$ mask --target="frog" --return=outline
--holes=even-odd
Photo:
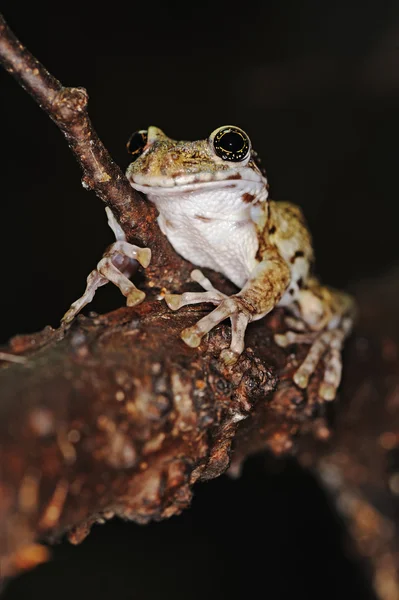
[[[323,285],[314,273],[314,252],[312,238],[301,208],[292,202],[269,199],[269,185],[265,171],[247,133],[236,125],[227,125],[216,128],[207,138],[196,141],[178,141],[168,137],[160,128],[154,126],[135,132],[127,144],[132,159],[125,174],[133,187],[157,207],[159,227],[177,253],[197,267],[191,272],[191,278],[203,290],[164,294],[164,299],[170,310],[176,311],[185,306],[206,303],[215,307],[194,324],[181,332],[181,338],[190,347],[197,348],[209,332],[228,318],[231,324],[231,339],[229,347],[221,350],[219,359],[227,366],[234,365],[245,350],[245,333],[249,323],[263,318],[277,307],[284,307],[286,332],[274,334],[274,341],[283,348],[302,343],[309,345],[307,354],[292,376],[298,388],[306,389],[320,362],[324,365],[318,392],[320,400],[331,401],[336,397],[342,374],[342,352],[344,343],[352,329],[356,312],[355,301],[348,293]],[[69,323],[83,307],[91,301],[98,287],[112,281],[126,297],[128,306],[133,306],[143,301],[145,294],[136,288],[130,278],[137,260],[145,269],[151,260],[151,250],[127,243],[124,232],[107,206],[108,222],[117,238],[88,277],[85,293],[75,302],[64,316],[63,323]],[[218,290],[204,274],[202,268],[219,272],[239,289],[237,293],[227,295]]]

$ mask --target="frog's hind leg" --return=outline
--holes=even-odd
[[[291,328],[286,333],[276,335],[275,340],[279,345],[285,347],[295,343],[302,344],[309,344],[310,348],[306,357],[293,376],[295,382],[301,389],[306,389],[320,361],[323,362],[324,370],[323,379],[319,388],[319,395],[322,400],[330,401],[334,399],[341,380],[342,366],[341,354],[344,342],[352,328],[355,313],[354,300],[346,294],[331,289],[325,288],[314,282],[312,286],[298,295],[298,306],[294,308],[295,317],[287,317],[287,325]],[[302,315],[302,319],[297,317],[299,311]]]

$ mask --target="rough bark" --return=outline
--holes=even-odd
[[[217,328],[197,350],[190,349],[178,338],[181,329],[197,320],[201,309],[188,309],[172,314],[162,302],[149,301],[133,309],[123,308],[104,316],[79,317],[69,330],[49,328],[38,334],[15,337],[5,351],[26,359],[25,363],[4,363],[0,373],[0,462],[3,466],[0,481],[0,547],[4,556],[3,569],[11,570],[20,559],[19,550],[41,536],[55,536],[76,526],[69,535],[74,542],[82,539],[92,522],[107,515],[116,514],[142,523],[167,517],[187,507],[191,498],[191,487],[195,481],[218,476],[228,468],[231,445],[240,421],[254,412],[256,404],[267,425],[262,434],[262,444],[278,455],[291,450],[297,434],[310,430],[325,432],[324,420],[315,418],[321,407],[297,389],[289,377],[296,360],[307,351],[303,347],[293,356],[275,345],[272,339],[273,332],[282,330],[282,310],[250,327],[245,353],[234,367],[226,367],[217,359],[221,349],[229,345],[229,327],[225,325]],[[272,398],[271,393],[277,384],[276,371],[281,375],[280,387]],[[250,420],[258,433],[257,420]]]
[[[250,325],[246,353],[232,369],[222,366],[217,358],[220,348],[229,345],[229,326],[219,326],[197,350],[190,349],[178,338],[180,329],[198,319],[200,308],[171,313],[162,302],[149,301],[135,308],[122,308],[105,316],[80,317],[68,331],[47,329],[38,334],[15,337],[4,350],[27,359],[25,364],[4,363],[0,373],[0,465],[0,543],[3,573],[11,573],[47,558],[41,546],[31,545],[39,538],[52,538],[67,530],[74,543],[84,538],[92,523],[115,514],[143,523],[176,514],[189,505],[193,482],[217,476],[228,468],[233,443],[232,476],[239,473],[242,462],[252,453],[266,450],[277,456],[294,453],[304,467],[313,469],[330,492],[366,565],[380,599],[396,599],[398,590],[397,557],[398,468],[397,451],[399,436],[397,413],[399,382],[399,325],[395,303],[399,290],[399,277],[395,274],[359,287],[357,294],[361,315],[355,335],[349,340],[345,353],[345,376],[338,400],[327,406],[316,401],[317,375],[306,396],[293,385],[289,375],[307,348],[298,347],[291,353],[274,345],[272,334],[283,329],[282,310],[277,310],[267,319]],[[330,408],[330,419],[326,419],[326,408]],[[381,305],[381,292],[387,300]]]

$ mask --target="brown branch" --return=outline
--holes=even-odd
[[[384,281],[372,282],[357,294],[361,315],[358,331],[346,349],[345,378],[332,431],[323,416],[326,407],[316,401],[318,374],[307,397],[293,385],[290,376],[296,361],[307,349],[298,347],[295,356],[273,344],[273,333],[281,330],[283,311],[277,310],[267,319],[250,325],[247,351],[234,368],[223,367],[217,359],[220,349],[229,346],[228,326],[219,326],[196,352],[180,341],[179,331],[200,317],[198,308],[172,313],[160,302],[147,302],[133,309],[123,308],[102,317],[79,318],[68,331],[47,329],[38,334],[15,337],[5,351],[27,358],[26,364],[4,363],[0,373],[0,517],[0,551],[3,572],[11,572],[46,558],[42,547],[30,545],[38,538],[52,538],[67,530],[72,541],[81,541],[96,520],[101,521],[115,514],[143,523],[171,516],[189,505],[193,482],[220,475],[228,466],[232,442],[235,446],[231,474],[238,474],[243,461],[254,452],[267,450],[277,456],[295,453],[305,467],[314,469],[335,497],[339,511],[343,512],[360,555],[369,563],[378,595],[383,600],[394,598],[383,590],[398,591],[397,537],[397,467],[395,454],[399,445],[398,395],[399,385],[399,325],[395,300],[399,292],[398,274],[384,284],[391,290],[378,299],[370,297],[374,289],[383,292]]]
[[[399,336],[396,308],[383,305],[385,315],[370,315],[370,310],[382,304],[369,296],[373,283],[359,295],[364,317],[357,336],[350,341],[345,368],[345,379],[333,436],[324,417],[326,407],[317,402],[318,372],[306,395],[293,386],[290,375],[307,350],[299,345],[293,353],[275,346],[272,334],[283,329],[281,309],[249,327],[246,352],[234,367],[223,367],[217,359],[220,349],[229,345],[229,327],[219,326],[198,350],[188,349],[179,338],[179,331],[196,320],[200,309],[186,309],[174,315],[156,301],[91,319],[81,317],[68,329],[47,329],[36,335],[15,337],[4,351],[19,357],[19,362],[4,362],[0,374],[0,575],[9,574],[44,560],[47,555],[34,541],[68,531],[71,541],[81,541],[93,522],[117,514],[143,523],[176,514],[189,504],[193,482],[219,475],[228,467],[232,440],[236,438],[232,474],[239,472],[242,461],[253,452],[267,449],[275,455],[297,452],[302,463],[318,472],[344,512],[360,553],[368,558],[374,572],[374,584],[381,600],[396,598],[399,587],[394,515],[398,492],[397,473],[388,470],[388,454],[398,447],[399,429],[393,408],[397,405]],[[62,130],[83,171],[83,184],[94,191],[113,210],[129,240],[153,248],[153,263],[146,272],[148,289],[182,289],[191,266],[175,254],[156,226],[156,209],[133,190],[96,135],[87,114],[87,93],[81,88],[64,88],[18,41],[0,16],[0,61]],[[220,276],[218,283],[227,293],[230,289]],[[370,331],[371,323],[378,323],[377,331]]]
[[[20,558],[19,551],[42,535],[53,536],[76,525],[81,526],[69,535],[75,541],[81,540],[92,521],[114,513],[142,523],[168,517],[179,512],[189,504],[194,481],[217,476],[228,467],[230,446],[239,421],[249,414],[258,398],[266,399],[276,382],[274,375],[249,350],[234,368],[222,367],[218,360],[219,346],[228,346],[227,328],[220,327],[198,353],[194,352],[180,341],[178,334],[182,327],[198,318],[198,310],[171,314],[163,304],[146,302],[135,309],[124,308],[105,316],[93,318],[80,317],[68,332],[48,329],[39,334],[14,338],[7,351],[29,358],[27,364],[7,364],[0,371],[0,463],[3,467],[0,478],[0,554],[3,558],[2,570],[11,572]],[[252,340],[257,344],[262,333],[259,328]]]
[[[268,414],[268,430],[264,440],[278,453],[291,448],[297,435],[311,427],[315,410],[288,379],[281,384],[291,402],[289,411],[278,396],[269,404],[276,380],[271,364],[283,371],[287,363],[287,352],[275,346],[272,340],[273,331],[281,330],[282,310],[250,328],[247,351],[234,367],[224,367],[218,359],[220,349],[229,345],[229,327],[219,326],[197,352],[189,348],[179,338],[180,330],[198,319],[200,309],[188,309],[172,315],[162,302],[147,302],[133,309],[123,308],[102,317],[86,318],[81,316],[68,331],[47,329],[38,334],[15,337],[5,351],[28,358],[26,364],[6,363],[0,371],[0,464],[4,465],[0,479],[0,552],[3,556],[3,571],[10,571],[21,563],[19,551],[41,536],[53,536],[77,526],[70,534],[72,540],[80,541],[93,521],[115,514],[143,523],[168,517],[179,512],[189,504],[194,481],[218,476],[228,468],[231,444],[240,421],[252,413],[257,401]],[[284,447],[277,443],[284,436]]]

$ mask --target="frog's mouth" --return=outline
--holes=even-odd
[[[194,191],[205,190],[210,191],[214,189],[227,188],[236,188],[242,193],[248,192],[257,195],[263,190],[267,189],[267,181],[251,169],[247,169],[241,174],[236,171],[230,172],[222,171],[214,173],[209,173],[205,172],[193,174],[187,174],[175,176],[147,176],[139,173],[127,175],[129,181],[133,188],[145,194],[153,194],[170,195]]]

